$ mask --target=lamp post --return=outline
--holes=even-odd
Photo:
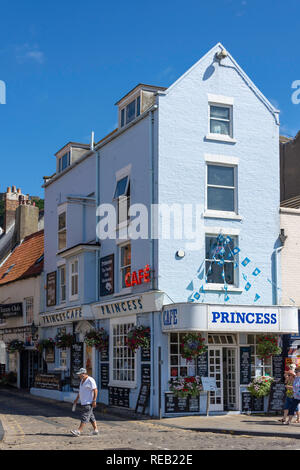
[[[38,333],[37,335],[38,329],[39,328],[35,325],[34,320],[31,325],[31,331],[32,341],[35,341],[38,337]]]

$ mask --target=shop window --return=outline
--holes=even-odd
[[[185,333],[171,333],[170,336],[169,349],[170,365],[170,369],[169,373],[170,379],[178,377],[195,376],[196,374],[196,368],[194,362],[189,362],[181,356],[182,349],[181,344]]]
[[[127,347],[126,342],[127,335],[130,329],[134,326],[134,322],[128,323],[123,323],[118,320],[118,323],[112,323],[111,330],[112,368],[112,383],[115,384],[128,385],[136,383],[136,368],[135,353],[133,352]]]
[[[131,245],[132,244],[128,243],[126,245],[122,245],[120,248],[120,283],[121,289],[123,289],[127,287],[125,281],[126,274],[131,272]]]
[[[264,375],[267,376],[272,376],[272,358],[267,358],[262,361],[257,355],[256,349],[257,345],[257,339],[260,335],[250,335],[249,333],[248,338],[248,345],[250,346],[251,350],[251,374],[252,378]]]
[[[237,241],[235,237],[230,237],[230,241],[226,245],[219,241],[218,235],[206,235],[205,240],[205,259],[207,279],[207,283],[217,284],[222,285],[226,284],[231,285],[235,285],[238,281],[235,279],[236,271],[233,264],[237,261],[234,258],[233,251]]]
[[[32,297],[27,297],[29,298],[25,298],[25,308],[26,320],[26,324],[30,324],[31,325],[34,319],[34,298]]]

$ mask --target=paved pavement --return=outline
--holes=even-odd
[[[279,416],[234,414],[214,416],[197,416],[156,419],[143,419],[139,416],[134,416],[125,411],[120,414],[115,408],[97,407],[96,415],[101,432],[101,438],[88,436],[90,429],[86,429],[83,436],[79,438],[71,438],[69,431],[78,427],[78,415],[71,412],[69,403],[65,403],[33,396],[29,394],[15,390],[0,389],[0,418],[5,432],[4,437],[0,445],[0,450],[13,449],[83,449],[112,450],[125,449],[129,450],[150,449],[160,450],[225,449],[257,450],[264,449],[300,449],[300,424],[282,425],[279,421]]]

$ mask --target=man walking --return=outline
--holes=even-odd
[[[285,424],[290,424],[291,422],[298,405],[299,405],[300,401],[300,368],[299,366],[295,369],[296,377],[293,383],[293,398],[289,408],[289,417],[288,422],[284,423]]]
[[[78,430],[71,430],[71,434],[76,437],[80,436],[83,429],[87,423],[91,422],[93,429],[92,435],[98,435],[99,432],[97,428],[97,425],[93,410],[96,406],[96,401],[98,393],[97,386],[95,380],[87,374],[87,369],[81,368],[77,373],[80,378],[80,383],[79,392],[73,404],[73,408],[75,407],[79,399],[81,403],[81,421]]]

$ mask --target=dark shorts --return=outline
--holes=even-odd
[[[291,416],[295,415],[294,414],[297,410],[298,406],[300,402],[300,400],[298,399],[293,398],[289,408],[289,415]]]
[[[93,411],[92,405],[81,405],[81,422],[84,423],[95,422],[96,420]]]
[[[285,410],[288,410],[292,404],[293,398],[291,397],[286,396],[286,399],[284,407]]]

